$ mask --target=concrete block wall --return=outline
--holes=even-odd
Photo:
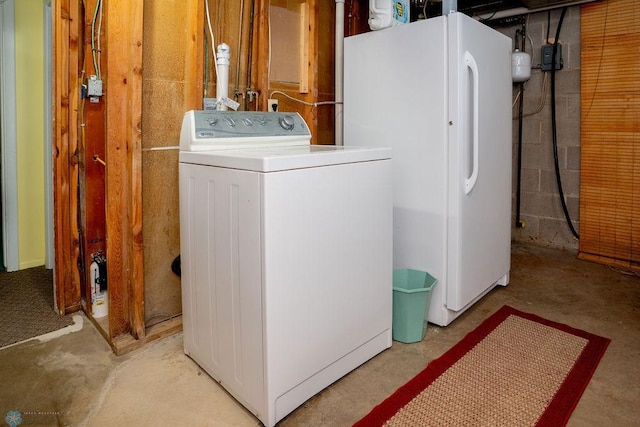
[[[578,244],[565,220],[556,180],[552,141],[551,92],[551,73],[534,68],[530,80],[525,83],[524,94],[524,116],[522,130],[522,156],[520,218],[525,224],[524,228],[516,228],[516,203],[518,144],[518,102],[513,106],[513,184],[512,237],[513,241],[528,242],[548,246],[577,250]],[[563,69],[556,72],[556,114],[559,169],[567,207],[575,229],[579,230],[580,139],[580,6],[575,6],[567,9],[559,37],[564,63]],[[554,40],[561,12],[559,8],[550,12],[550,22],[547,11],[532,14],[528,16],[526,51],[532,55],[532,66],[539,67],[541,62],[541,47],[546,41],[548,28],[549,38]],[[495,28],[513,39],[520,25]],[[549,73],[546,94],[543,99],[543,82],[545,73]],[[520,86],[514,83],[513,97],[515,101]],[[542,101],[544,106],[539,113],[528,115],[537,109]]]

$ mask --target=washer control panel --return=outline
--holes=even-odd
[[[195,139],[226,138],[240,138],[268,136],[310,136],[310,131],[301,116],[295,112],[261,112],[239,111],[219,111],[206,110],[202,111],[194,111]]]
[[[261,112],[239,111],[191,110],[184,115],[180,137],[180,151],[195,151],[282,146],[301,145],[309,145],[311,138],[310,130],[302,117],[297,112]]]

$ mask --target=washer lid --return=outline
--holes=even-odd
[[[391,159],[391,148],[381,147],[372,148],[362,147],[322,145],[305,145],[301,146],[285,146],[254,148],[235,150],[181,151],[179,159],[180,163],[188,163],[261,172],[269,172],[343,164],[387,159]]]

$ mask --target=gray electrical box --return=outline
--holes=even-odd
[[[552,67],[553,44],[542,45],[541,57],[542,61],[541,67],[542,71],[551,71]],[[561,70],[563,67],[562,49],[562,45],[558,42],[556,57],[555,70]]]
[[[98,97],[103,96],[102,85],[102,80],[98,79],[96,75],[91,75],[87,82],[88,89],[87,87],[87,95],[90,97]]]

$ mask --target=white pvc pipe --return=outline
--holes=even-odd
[[[229,45],[223,43],[217,46],[217,73],[216,96],[217,103],[216,104],[216,109],[222,111],[228,110],[227,106],[221,102],[226,98],[228,98],[228,86],[230,55]]]
[[[448,15],[457,12],[457,0],[443,0],[442,3],[442,15]]]
[[[335,28],[335,116],[334,124],[335,134],[335,146],[343,146],[343,86],[344,76],[343,72],[344,54],[344,14],[345,0],[335,0],[336,5]]]

